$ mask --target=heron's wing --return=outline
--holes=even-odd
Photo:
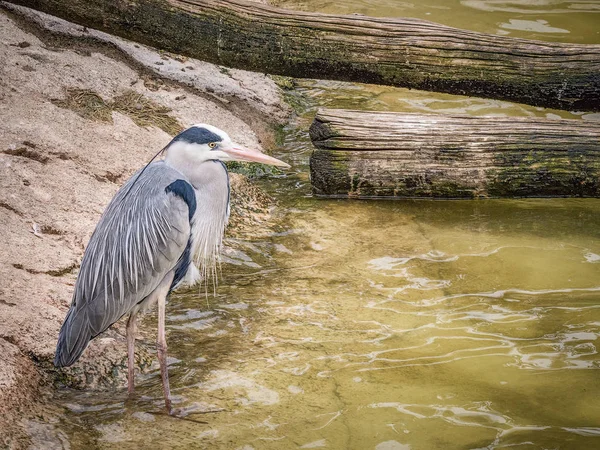
[[[195,197],[193,189],[181,173],[160,161],[149,165],[144,171],[133,176],[117,193],[103,214],[87,246],[76,283],[73,301],[60,333],[55,360],[55,364],[62,366],[72,364],[86,347],[88,342],[130,311],[156,288],[166,275],[175,268],[186,251],[190,235],[190,220],[195,208]]]

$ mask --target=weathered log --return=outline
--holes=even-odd
[[[600,45],[583,45],[543,42],[465,31],[417,19],[373,18],[359,15],[347,16],[291,11],[242,0],[147,0],[125,1],[103,0],[9,0],[14,3],[30,7],[71,21],[173,52],[228,66],[287,76],[332,79],[382,84],[434,91],[511,100],[535,105],[574,110],[600,110]]]
[[[501,197],[544,197],[559,196],[600,197],[600,122],[513,117],[487,117],[455,116],[339,110],[320,110],[310,128],[310,136],[316,148],[309,161],[314,195],[329,197],[410,197],[451,198]]]

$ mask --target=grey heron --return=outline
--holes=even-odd
[[[229,212],[229,177],[224,161],[253,161],[276,166],[289,167],[286,163],[255,150],[250,150],[233,143],[225,132],[211,125],[199,124],[181,132],[159,153],[166,152],[164,160],[151,162],[131,177],[118,191],[107,207],[96,227],[85,250],[75,287],[72,302],[59,334],[54,363],[58,367],[70,366],[78,360],[90,341],[102,333],[123,316],[129,314],[126,330],[128,353],[128,392],[134,391],[134,349],[137,313],[157,303],[158,309],[157,355],[159,363],[167,412],[172,413],[166,356],[168,350],[165,335],[165,304],[169,293],[181,285],[192,285],[214,273]]]

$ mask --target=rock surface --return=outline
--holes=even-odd
[[[82,31],[73,25],[35,13],[36,20],[55,32],[86,35],[86,40],[52,34],[11,12],[0,10],[0,190],[0,225],[2,229],[0,260],[0,349],[4,358],[0,370],[0,442],[13,449],[28,445],[25,418],[37,409],[35,400],[49,394],[51,382],[66,381],[74,386],[125,385],[126,356],[123,324],[119,324],[89,346],[81,360],[67,372],[53,372],[52,361],[58,331],[70,303],[76,274],[85,246],[103,210],[121,184],[171,139],[167,133],[154,126],[140,127],[129,116],[113,111],[108,122],[90,120],[67,108],[59,106],[68,89],[76,88],[96,93],[107,103],[127,91],[133,91],[156,103],[167,107],[183,127],[203,121],[223,127],[237,142],[256,148],[269,137],[264,118],[282,121],[288,113],[273,82],[264,75],[220,69],[214,65],[162,55],[148,48],[90,30]],[[252,196],[244,178],[232,173],[232,196],[239,198],[233,211],[233,222],[243,225],[257,208],[267,214],[268,198],[258,193]],[[97,41],[110,42],[113,48],[97,45]],[[144,364],[146,355],[141,350],[138,362]],[[187,87],[164,79],[170,77]]]

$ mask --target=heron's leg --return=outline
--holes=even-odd
[[[171,404],[169,382],[168,378],[167,357],[167,346],[165,332],[165,317],[166,295],[160,295],[158,299],[158,325],[157,348],[157,353],[159,361],[163,387],[163,391],[165,399],[165,405],[168,413],[170,414],[172,410]]]
[[[126,329],[128,352],[128,393],[131,394],[134,392],[134,376],[135,348],[135,341],[136,325],[137,311],[133,311],[130,315],[128,320]]]

